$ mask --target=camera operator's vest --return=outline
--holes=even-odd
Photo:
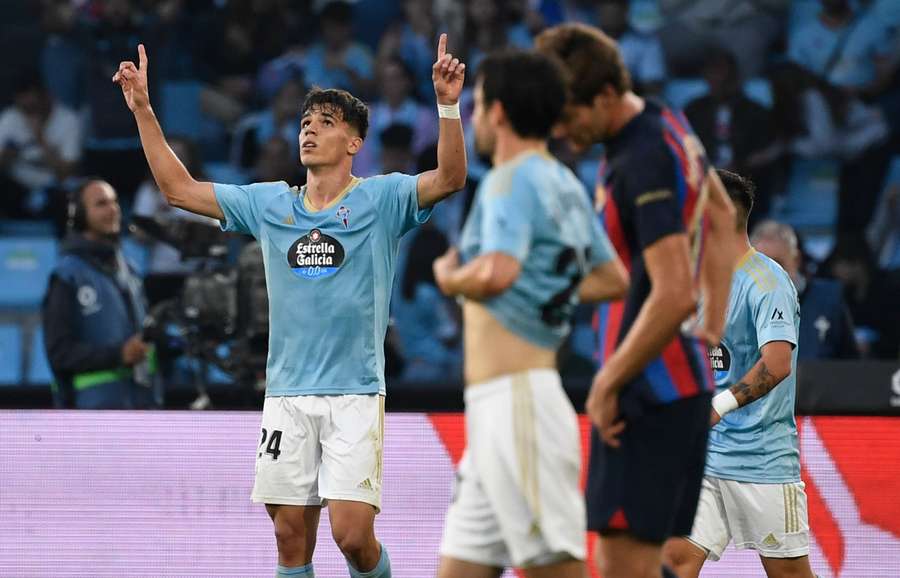
[[[74,288],[76,306],[74,318],[72,319],[74,335],[79,341],[100,347],[120,346],[126,340],[141,330],[141,325],[146,313],[143,297],[141,280],[123,263],[116,277],[79,257],[64,253],[54,274]],[[130,367],[120,366],[66,376],[57,376],[57,379],[70,378],[74,393],[75,407],[86,409],[115,408],[138,408],[154,406],[154,388],[138,385],[133,378],[133,371]],[[150,368],[152,374],[155,364],[151,355]]]

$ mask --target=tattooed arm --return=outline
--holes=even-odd
[[[766,395],[791,373],[792,351],[792,344],[786,341],[772,341],[764,345],[761,349],[761,358],[741,380],[729,389],[738,403],[738,407],[742,407]],[[711,415],[711,424],[715,425],[721,418],[714,408]]]

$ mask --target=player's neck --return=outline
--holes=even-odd
[[[629,90],[622,97],[617,107],[610,120],[609,134],[613,136],[617,135],[627,124],[644,110],[645,106],[645,100]]]
[[[510,130],[503,130],[498,132],[493,155],[492,160],[494,167],[498,166],[526,152],[530,152],[547,153],[548,149],[546,140],[542,139],[528,138],[522,138]]]
[[[738,255],[743,256],[753,249],[751,244],[749,238],[746,233],[738,236],[735,240],[735,250],[734,254]]]
[[[333,166],[309,168],[307,171],[306,196],[312,205],[318,207],[324,207],[344,192],[353,179],[349,165],[342,164]]]

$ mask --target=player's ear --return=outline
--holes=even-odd
[[[508,120],[502,104],[498,98],[492,102],[488,107],[487,112],[487,117],[491,126],[498,126]]]
[[[362,138],[358,136],[351,136],[347,146],[347,150],[348,154],[353,155],[357,154],[361,148],[364,142]]]

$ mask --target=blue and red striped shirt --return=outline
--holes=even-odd
[[[628,332],[650,292],[651,284],[643,258],[643,250],[667,235],[687,232],[691,240],[692,261],[697,275],[702,254],[705,223],[700,206],[708,165],[702,146],[683,116],[648,100],[644,110],[606,143],[606,157],[601,166],[598,181],[598,206],[610,240],[631,275],[629,294],[624,300],[601,306],[594,319],[598,337],[597,361],[600,365],[607,360]],[[647,367],[622,390],[622,409],[627,412],[632,403],[668,403],[715,390],[705,346],[697,339],[679,333]]]

